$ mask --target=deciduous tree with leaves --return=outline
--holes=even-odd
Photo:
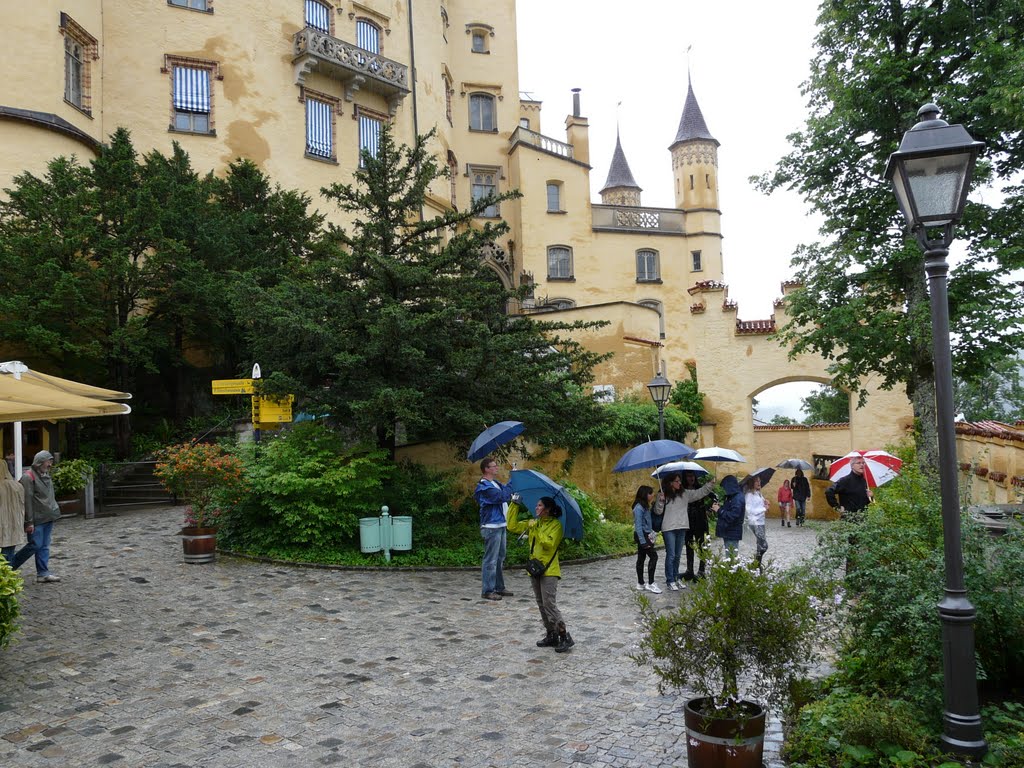
[[[975,186],[1013,184],[1024,165],[1024,103],[1019,97],[1024,88],[1024,5],[1015,0],[969,3],[940,0],[854,0],[850,2],[822,2],[810,77],[804,87],[810,105],[805,127],[790,136],[793,151],[780,161],[775,171],[756,180],[762,190],[794,189],[824,218],[822,242],[800,246],[793,261],[803,286],[786,299],[790,322],[778,335],[794,354],[813,352],[828,358],[836,385],[860,393],[862,377],[878,374],[884,387],[905,386],[919,424],[919,461],[924,469],[938,466],[929,303],[921,249],[906,235],[890,186],[881,178],[885,162],[926,101],[938,103],[948,123],[962,123],[988,146],[976,172]],[[1024,263],[1024,190],[1011,185],[998,208],[995,195],[973,196],[956,235],[967,251],[950,273],[949,294],[955,372],[964,380],[983,375],[1011,351],[1020,332],[1021,286],[1004,278]]]

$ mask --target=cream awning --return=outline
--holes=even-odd
[[[129,414],[132,410],[128,405],[111,401],[131,398],[130,394],[96,387],[29,370],[21,373],[20,380],[10,373],[0,372],[0,423]]]

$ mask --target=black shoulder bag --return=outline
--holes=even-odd
[[[530,576],[539,578],[544,575],[556,556],[558,551],[558,546],[550,559],[546,565],[538,559],[532,557],[533,550],[536,542],[535,538],[531,543],[530,553],[531,557],[527,562],[525,567],[527,572]]]

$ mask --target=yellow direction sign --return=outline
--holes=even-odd
[[[279,399],[271,397],[256,396],[252,397],[252,422],[261,424],[290,423],[292,419],[292,404],[294,400],[294,395],[289,395]]]
[[[212,394],[217,395],[253,394],[254,390],[254,380],[250,378],[248,379],[239,379],[217,380],[212,380]]]

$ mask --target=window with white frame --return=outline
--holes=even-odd
[[[170,5],[202,11],[209,11],[209,5],[208,0],[167,0]]]
[[[470,130],[496,132],[495,105],[495,99],[493,95],[485,93],[474,93],[469,96],[470,116]]]
[[[547,183],[546,188],[547,212],[562,212],[561,203],[561,190],[562,186],[560,182],[552,181]]]
[[[692,262],[692,271],[702,271],[702,255],[701,251],[697,250],[691,252]]]
[[[306,154],[313,157],[324,159],[334,159],[334,147],[333,143],[334,121],[333,108],[329,102],[308,96],[305,100],[306,122]]]
[[[327,34],[331,34],[331,7],[325,3],[315,0],[305,0],[305,26],[318,30]]]
[[[652,282],[660,280],[659,263],[658,252],[651,249],[641,249],[636,252],[636,278],[637,282]]]
[[[195,133],[211,133],[211,115],[212,111],[211,90],[211,70],[193,66],[173,65],[173,86],[174,130]]]
[[[520,117],[519,122],[519,126],[525,129],[530,130],[530,122],[529,118],[525,117]]]
[[[498,195],[497,170],[493,168],[480,168],[470,167],[469,172],[471,183],[471,198],[474,204],[492,195]],[[494,218],[499,215],[497,203],[492,203],[486,207],[477,215],[481,217]]]
[[[573,279],[573,261],[571,248],[561,245],[547,247],[547,252],[548,274],[548,280],[564,280]]]
[[[384,122],[381,118],[367,113],[361,110],[357,110],[359,141],[359,161],[360,167],[365,167],[364,152],[375,158],[378,153],[381,133]]]
[[[371,53],[380,54],[380,29],[376,24],[364,19],[358,19],[356,22],[356,38],[357,46]]]

